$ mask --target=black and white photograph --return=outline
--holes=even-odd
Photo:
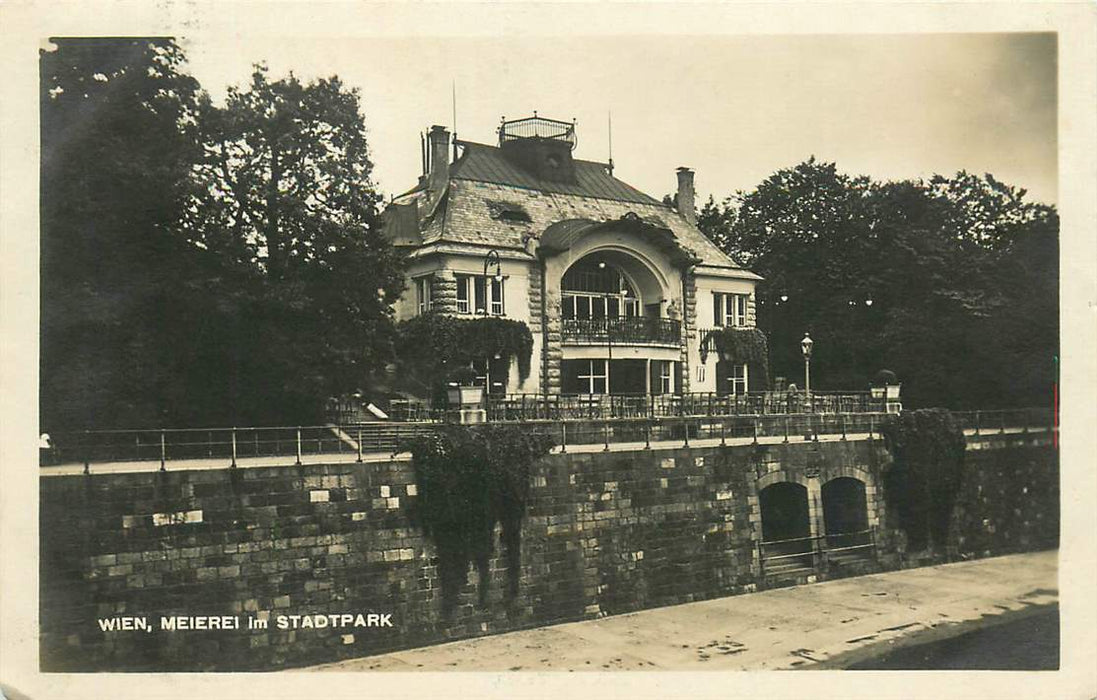
[[[1092,6],[1065,3],[1047,17],[1018,5],[971,5],[949,26],[944,4],[882,21],[883,5],[837,7],[847,26],[817,7],[746,17],[747,5],[328,4],[167,4],[157,13],[114,2],[88,24],[9,10],[26,74],[2,95],[33,128],[3,156],[28,160],[17,179],[5,165],[4,538],[21,552],[4,556],[5,650],[17,636],[20,661],[0,669],[0,698],[79,697],[81,684],[208,680],[201,697],[490,695],[553,697],[566,692],[660,696],[861,697],[890,686],[895,697],[1095,697],[1093,610],[1084,582],[1093,580],[1093,260],[1094,110]],[[127,7],[147,21],[122,22]]]

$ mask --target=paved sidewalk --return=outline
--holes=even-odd
[[[841,667],[911,640],[949,636],[995,622],[998,615],[1058,602],[1057,551],[1045,551],[871,575],[694,603],[486,637],[329,664],[304,670],[335,671],[387,670],[538,671],[673,670],[755,670]]]

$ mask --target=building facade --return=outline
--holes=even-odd
[[[742,393],[753,384],[746,363],[728,362],[701,348],[709,329],[724,327],[753,328],[755,323],[755,284],[762,278],[736,264],[701,233],[695,222],[693,171],[678,167],[677,207],[671,207],[614,177],[612,164],[574,159],[575,124],[536,117],[502,123],[496,145],[452,140],[446,128],[435,125],[423,139],[423,173],[416,187],[392,201],[385,213],[385,232],[409,256],[407,291],[395,306],[398,321],[428,312],[474,317],[498,316],[527,323],[534,338],[532,370],[523,382],[506,359],[486,358],[475,367],[479,380],[494,394],[580,395],[587,394],[655,395],[691,392]]]

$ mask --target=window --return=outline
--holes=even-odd
[[[698,365],[696,368],[696,381],[699,383],[704,383],[706,376],[706,367],[703,365]]]
[[[726,361],[718,361],[716,367],[716,383],[717,393],[721,395],[738,395],[747,393],[749,386],[748,366],[744,364],[736,364]]]
[[[470,313],[469,294],[469,284],[470,278],[467,276],[457,276],[457,311],[460,313]]]
[[[487,393],[495,395],[502,395],[506,393],[509,370],[509,358],[495,358],[491,359],[474,359],[472,365],[476,375],[473,385],[485,387]]]
[[[627,278],[617,269],[604,261],[584,259],[568,270],[562,278],[561,314],[564,319],[609,319],[640,316],[640,301],[634,288]]]
[[[462,313],[473,313],[483,315],[489,314],[498,316],[502,316],[505,312],[504,301],[504,286],[505,280],[498,280],[480,275],[457,275],[457,312]]]
[[[600,359],[580,361],[581,365],[578,375],[579,385],[582,393],[593,394],[602,394],[606,393],[607,383],[607,361]]]
[[[747,321],[747,301],[749,295],[713,292],[714,324],[719,327],[736,327],[745,326]]]
[[[674,362],[670,361],[660,361],[660,394],[669,394],[673,393],[673,370]]]
[[[727,378],[727,393],[734,395],[746,394],[748,389],[747,364],[735,364],[730,366]]]
[[[423,314],[431,310],[432,306],[432,279],[430,275],[414,278],[418,313]]]

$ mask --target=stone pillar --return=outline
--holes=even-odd
[[[821,503],[822,496],[820,479],[817,477],[810,477],[806,480],[809,516],[810,534],[813,538],[825,534],[825,527],[823,521],[823,513]]]
[[[546,376],[542,378],[543,385],[547,387],[547,394],[559,394],[561,389],[562,343],[562,324],[560,316],[560,300],[558,294],[549,293],[546,300],[546,317],[543,322],[545,327],[545,368]]]
[[[531,365],[536,365],[538,382],[532,389],[539,393],[545,393],[545,356],[544,333],[544,319],[542,313],[542,271],[539,262],[530,263],[528,278],[529,282],[528,291],[529,306],[528,310],[530,331],[535,340],[535,346],[541,350],[531,358]],[[523,392],[530,392],[532,388],[524,388]]]
[[[432,309],[441,313],[456,313],[457,284],[455,274],[449,270],[441,270],[434,274],[431,285]]]
[[[696,278],[692,267],[683,270],[682,274],[683,278],[683,310],[681,322],[680,379],[680,393],[689,393],[691,385],[689,349],[695,335],[696,315],[697,311],[696,292]]]

